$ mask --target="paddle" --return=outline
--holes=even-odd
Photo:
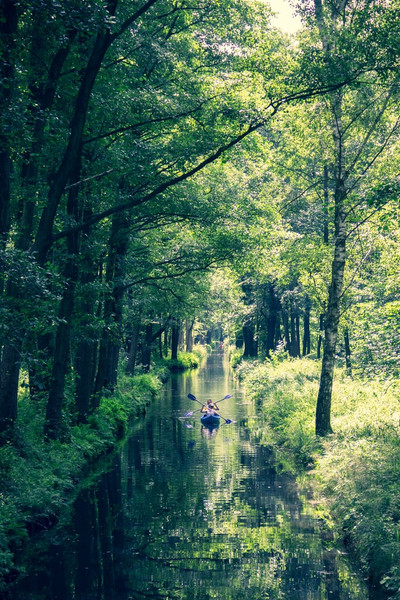
[[[197,402],[202,405],[202,407],[206,406],[206,405],[202,403],[192,394],[188,394],[188,398],[192,400]],[[230,419],[225,419],[221,414],[220,416],[218,412],[218,416],[223,419],[226,424],[228,424],[232,423],[232,420]],[[221,401],[226,399],[232,397],[232,394],[229,394],[225,396]],[[190,416],[190,414],[186,414],[185,416]],[[197,411],[193,411],[193,413]]]
[[[233,421],[230,419],[226,419],[221,415],[219,413],[219,417],[223,419],[226,424],[231,424]]]
[[[194,395],[189,393],[188,396],[188,398],[192,400],[197,402],[203,406],[205,406],[205,404],[201,403]]]
[[[202,403],[192,394],[188,394],[188,398],[195,401],[199,403],[203,406],[205,406],[206,405]],[[232,397],[234,395],[230,394],[226,394],[219,402],[223,401],[224,400]]]
[[[184,414],[185,417],[192,416],[194,413],[199,412],[202,410],[201,408],[199,409],[194,410],[196,411],[190,411]]]

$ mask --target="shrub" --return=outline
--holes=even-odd
[[[174,371],[180,371],[192,368],[196,368],[199,366],[203,356],[201,352],[178,352],[178,359],[165,359],[165,363],[169,370]]]
[[[243,350],[239,348],[231,347],[230,347],[228,352],[230,364],[233,369],[237,369],[241,362],[243,357]]]

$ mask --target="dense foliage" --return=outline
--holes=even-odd
[[[221,342],[236,345],[235,364],[244,358],[276,360],[277,356],[322,358],[319,385],[309,409],[315,419],[311,431],[322,437],[332,432],[331,403],[335,363],[345,364],[348,375],[397,379],[400,359],[398,273],[399,241],[399,110],[400,6],[398,0],[297,2],[304,27],[292,38],[271,26],[269,4],[260,0],[109,0],[4,0],[0,5],[0,178],[0,451],[22,455],[31,426],[43,444],[53,441],[68,445],[78,429],[89,425],[105,399],[119,393],[121,373],[142,375],[167,358],[172,368],[191,367],[199,360],[191,354],[195,343]],[[36,414],[31,424],[23,417],[29,409]]]

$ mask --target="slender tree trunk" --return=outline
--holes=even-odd
[[[291,303],[290,310],[290,327],[291,347],[290,354],[293,358],[298,356],[297,349],[297,341],[298,343],[296,332],[297,334],[296,325],[296,318],[295,311],[293,307],[293,303]]]
[[[319,334],[317,348],[317,358],[320,359],[321,357],[321,350],[323,343],[323,334],[325,326],[324,324],[325,320],[325,316],[324,314],[320,314],[319,321]]]
[[[330,417],[331,413],[331,400],[337,338],[340,313],[340,302],[346,257],[346,229],[345,216],[343,204],[347,193],[341,180],[335,194],[335,203],[336,207],[335,216],[335,241],[334,256],[332,264],[331,284],[329,290],[328,305],[326,314],[324,348],[319,389],[317,402],[316,419],[316,434],[320,436],[326,435],[332,432]]]
[[[166,357],[168,356],[169,340],[169,327],[167,326],[164,331],[163,350],[163,356]]]
[[[267,328],[266,350],[266,354],[269,358],[276,347],[277,343],[276,331],[278,320],[278,312],[280,307],[279,302],[276,296],[274,286],[271,282],[268,286],[268,297],[267,301],[268,305]]]
[[[277,347],[278,343],[282,341],[281,328],[281,318],[280,311],[278,310],[277,314],[275,330],[275,338],[274,349]]]
[[[44,265],[47,253],[52,243],[53,222],[56,216],[58,207],[66,185],[71,177],[73,168],[80,154],[83,133],[86,121],[89,103],[93,87],[104,58],[112,40],[109,28],[98,32],[78,89],[71,125],[69,140],[59,167],[53,178],[49,191],[46,204],[42,212],[33,248],[39,264]],[[109,3],[110,13],[114,13],[116,2]]]
[[[299,313],[297,308],[296,310],[295,319],[296,339],[296,356],[300,357],[301,356],[300,349],[300,343],[301,345],[300,336],[300,318]]]
[[[1,46],[0,67],[0,73],[2,84],[0,90],[0,101],[1,117],[0,138],[0,236],[1,251],[3,249],[7,239],[10,227],[10,189],[11,161],[10,132],[7,123],[7,115],[9,110],[14,88],[14,80],[15,66],[13,56],[17,31],[18,20],[17,3],[11,0],[3,0],[0,6],[0,42]]]
[[[171,329],[172,333],[171,338],[171,359],[173,360],[177,360],[178,353],[178,349],[180,333],[181,328],[180,324],[180,320],[176,319],[174,319],[172,323],[172,327]]]
[[[0,40],[2,51],[0,59],[0,72],[2,84],[0,94],[0,109],[2,116],[6,121],[13,92],[13,83],[15,67],[12,55],[14,48],[18,22],[17,4],[10,0],[4,0],[0,5]],[[14,342],[5,344],[1,357],[0,380],[0,434],[13,428],[17,415],[17,404],[18,382],[20,363],[20,341],[18,335]],[[7,129],[2,122],[0,137],[0,275],[0,291],[3,292],[5,284],[4,276],[5,268],[2,258],[2,254],[6,246],[10,228],[11,160],[10,136]]]
[[[82,340],[78,345],[75,357],[75,367],[77,379],[76,384],[76,404],[78,415],[77,419],[78,423],[86,423],[90,408],[90,400],[93,389],[93,382],[95,373],[96,353],[96,342],[93,340]]]
[[[304,316],[304,322],[303,345],[303,357],[309,354],[311,350],[310,322],[310,316],[311,304],[307,295],[305,299]]]
[[[102,334],[100,345],[98,365],[94,390],[93,407],[97,407],[103,388],[113,392],[117,378],[117,370],[120,345],[120,338],[122,319],[122,302],[124,289],[121,284],[124,274],[124,260],[127,252],[128,242],[128,234],[126,226],[126,216],[117,213],[113,216],[106,270],[106,283],[113,286],[112,291],[104,302],[103,317],[105,324]]]
[[[139,320],[133,323],[129,348],[129,352],[127,366],[127,373],[132,376],[134,375],[136,362],[137,353],[139,336],[140,328],[140,322]]]
[[[345,150],[342,121],[343,90],[338,90],[329,97],[331,116],[331,128],[335,151],[335,163],[334,176],[335,186],[334,195],[335,215],[334,220],[335,228],[334,251],[325,323],[325,329],[324,348],[316,411],[316,435],[324,436],[332,432],[331,421],[331,404],[335,357],[340,311],[340,302],[346,258],[346,221],[345,202],[347,194],[345,181],[349,175],[346,171]],[[316,22],[318,27],[325,58],[330,65],[334,59],[336,50],[334,37],[328,38],[326,24],[321,0],[314,0]],[[331,19],[332,33],[335,34],[339,13],[331,13]]]
[[[162,361],[163,357],[163,352],[162,339],[162,335],[161,333],[158,339],[158,345],[159,357]]]
[[[39,88],[36,81],[30,88],[32,99],[32,111],[36,111],[32,136],[32,144],[31,151],[25,155],[21,175],[21,184],[25,198],[21,212],[16,239],[16,249],[27,251],[32,238],[34,206],[38,172],[37,159],[43,145],[44,117],[45,111],[53,101],[57,82],[62,66],[69,50],[69,43],[56,54],[50,67],[49,74],[46,84]],[[9,105],[13,88],[12,83],[14,67],[9,54],[13,48],[13,37],[16,31],[17,23],[16,3],[12,1],[4,1],[0,8],[0,35],[2,39],[2,47],[7,51],[3,55],[1,80],[9,85],[4,85],[1,102],[5,100]],[[5,361],[0,370],[2,382],[0,394],[0,414],[2,403],[2,396],[6,397],[6,406],[17,397],[20,362],[20,355],[23,339],[21,332],[9,348],[7,343],[4,350]],[[4,242],[9,226],[10,165],[8,141],[0,139],[0,179],[2,183],[0,187],[0,243]],[[32,55],[36,61],[39,54],[36,50],[35,35],[32,44]],[[10,287],[7,292],[9,296],[16,298],[19,294],[18,290]],[[43,382],[32,381],[30,377],[31,391]],[[9,368],[11,359],[14,365],[11,373]],[[4,269],[0,266],[0,273],[4,273]],[[70,42],[74,39],[71,33]],[[16,323],[14,329],[19,329]],[[0,287],[4,286],[1,280]]]
[[[291,346],[292,346],[291,341],[289,330],[289,322],[288,313],[286,309],[285,308],[282,312],[283,327],[284,329],[285,347],[286,351],[291,355],[292,351]]]
[[[150,371],[151,361],[151,353],[153,338],[153,323],[148,323],[145,328],[145,334],[142,345],[142,361],[143,371],[146,372]]]
[[[0,434],[13,428],[17,415],[17,403],[18,383],[20,362],[20,355],[19,348],[16,348],[9,344],[4,348],[2,359],[2,367],[0,387]]]
[[[188,320],[190,319],[186,319],[186,351],[188,352],[192,352],[193,348],[193,333],[194,319]]]
[[[97,347],[98,342],[93,333],[92,326],[96,309],[96,297],[90,294],[84,293],[83,298],[77,308],[78,314],[84,315],[85,320],[80,328],[75,357],[76,387],[75,394],[76,406],[78,415],[76,420],[80,423],[85,423],[90,410],[90,401],[94,386],[94,380],[96,369]],[[96,263],[88,251],[81,247],[81,251],[84,255],[81,264],[79,284],[83,290],[89,286],[95,281],[98,276],[101,279]],[[85,209],[83,219],[89,217],[91,213],[91,209]],[[90,230],[82,230],[83,240],[89,236]]]
[[[255,358],[257,355],[257,350],[256,343],[254,337],[254,325],[250,324],[243,325],[244,352],[243,355],[244,357]]]
[[[80,233],[71,233],[67,238],[67,244],[68,256],[65,269],[65,283],[58,316],[59,318],[56,335],[54,357],[46,412],[45,431],[46,436],[52,439],[58,439],[62,433],[62,411],[65,389],[65,381],[70,350],[70,337],[71,323],[74,307],[75,291],[78,275],[77,257],[79,252],[79,243]],[[76,186],[70,189],[67,206],[68,215],[76,221],[79,219],[78,198],[79,188]],[[81,173],[81,164],[79,160],[76,166],[73,181],[78,181]]]

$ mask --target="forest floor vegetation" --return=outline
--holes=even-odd
[[[334,433],[324,438],[315,438],[315,408],[319,382],[320,362],[311,359],[281,360],[275,356],[272,361],[262,363],[243,361],[238,368],[238,374],[245,382],[246,388],[264,415],[263,424],[257,425],[262,443],[273,445],[282,468],[306,474],[306,482],[311,485],[317,505],[318,515],[326,521],[336,534],[337,539],[343,542],[371,584],[382,587],[392,598],[400,599],[400,383],[397,379],[389,380],[372,379],[362,380],[349,377],[343,368],[336,371],[332,407],[332,426]]]
[[[102,398],[99,406],[88,419],[87,423],[64,426],[66,433],[63,440],[44,440],[43,432],[45,411],[39,400],[32,402],[27,392],[19,399],[19,415],[15,430],[15,439],[13,445],[9,442],[0,447],[0,479],[2,483],[0,495],[0,590],[17,575],[13,558],[20,547],[32,534],[48,528],[58,522],[71,505],[79,490],[90,478],[100,458],[110,454],[128,432],[131,419],[144,412],[146,407],[158,393],[162,385],[159,375],[155,371],[150,374],[140,374],[133,377],[121,376],[116,390],[112,395]]]

